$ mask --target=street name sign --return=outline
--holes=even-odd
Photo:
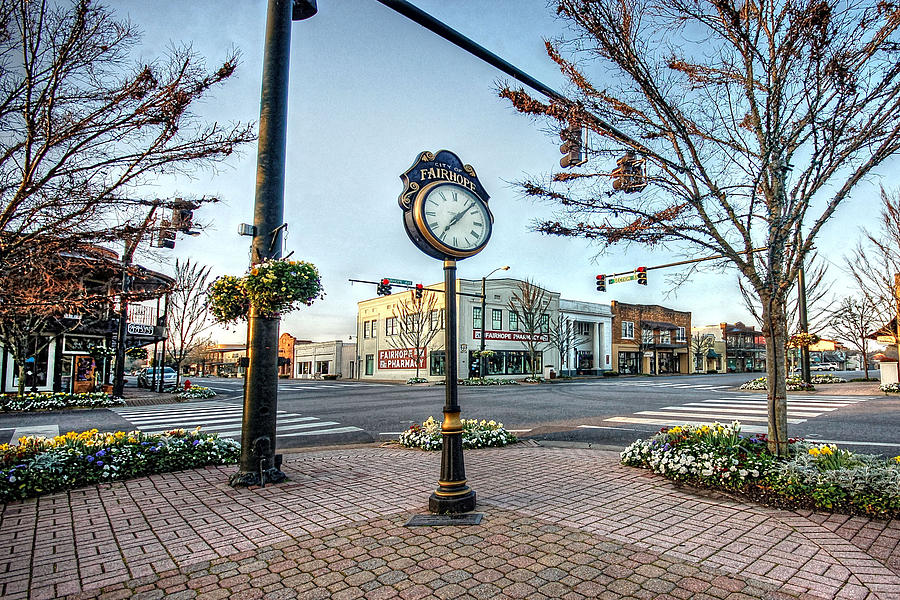
[[[403,279],[387,278],[390,283],[400,285],[412,285],[412,281]]]

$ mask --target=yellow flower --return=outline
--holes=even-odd
[[[254,268],[250,270],[251,274],[252,275],[254,275],[255,276],[259,274],[259,270],[258,268]]]
[[[820,450],[817,448],[813,448],[809,449],[809,454],[813,456],[819,456],[820,454]]]
[[[893,460],[898,463],[900,463],[900,456],[895,456],[897,457],[893,457],[892,461]]]
[[[821,453],[825,455],[829,455],[833,454],[833,452],[832,448],[828,446],[825,446],[821,448]]]

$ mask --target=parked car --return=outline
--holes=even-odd
[[[810,371],[835,371],[839,369],[839,365],[837,363],[829,362],[823,362],[810,365]]]
[[[157,385],[159,381],[159,372],[153,367],[141,369],[137,377],[137,386],[150,389],[155,377]],[[163,386],[167,387],[175,385],[177,373],[172,367],[164,367],[162,370]]]

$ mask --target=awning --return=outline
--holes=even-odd
[[[707,358],[719,358],[722,356],[714,350],[713,349],[709,349],[707,353]]]
[[[896,317],[876,331],[866,336],[866,338],[889,344],[896,343],[897,321]]]
[[[665,322],[651,321],[641,321],[641,325],[643,329],[662,330],[676,330],[680,328],[672,323]]]

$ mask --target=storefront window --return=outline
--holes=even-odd
[[[374,375],[374,354],[367,354],[365,357],[365,375]]]
[[[440,350],[430,352],[430,366],[429,373],[433,376],[440,376],[445,375],[446,362],[445,351]]]
[[[622,374],[636,374],[640,373],[640,367],[641,353],[637,352],[619,352],[618,365],[618,372]]]
[[[487,373],[490,375],[506,374],[506,351],[502,352],[496,352],[487,359]]]
[[[324,375],[329,373],[329,367],[330,361],[316,361],[316,372],[320,374]]]
[[[487,366],[486,371],[487,375],[522,375],[531,373],[529,365],[528,352],[524,351],[496,350],[493,355],[487,358]],[[478,358],[474,356],[473,352],[469,353],[469,363],[471,367],[470,376],[478,376]],[[536,372],[540,372],[542,361],[542,352],[536,352]],[[443,353],[441,353],[441,360],[443,360]]]
[[[659,374],[674,373],[679,373],[679,362],[677,356],[670,352],[661,352],[658,354],[659,368]]]

